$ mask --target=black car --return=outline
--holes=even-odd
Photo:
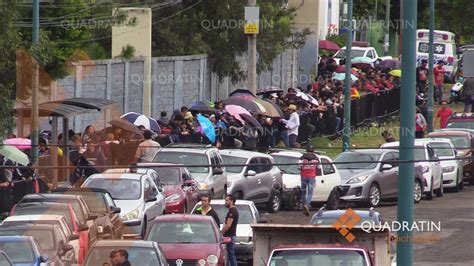
[[[99,236],[100,239],[121,239],[123,232],[123,223],[119,216],[121,209],[117,207],[108,191],[100,188],[58,188],[52,192],[54,193],[61,194],[66,194],[82,196],[89,208],[91,213],[97,217],[96,222],[98,226]]]

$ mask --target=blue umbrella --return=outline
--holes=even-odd
[[[207,118],[199,114],[197,115],[197,119],[206,137],[213,143],[215,142],[216,136],[214,127],[211,121]]]
[[[346,80],[345,79],[345,75],[346,77],[345,73],[334,73],[332,77],[332,79],[342,81]],[[358,79],[355,75],[351,74],[351,81],[354,82],[358,80]]]

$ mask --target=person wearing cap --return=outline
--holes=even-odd
[[[300,124],[300,119],[298,114],[296,105],[292,104],[291,103],[288,107],[288,111],[290,112],[290,118],[287,120],[283,119],[279,120],[287,126],[284,126],[288,129],[289,143],[289,147],[294,148],[298,147],[297,146],[296,141],[298,136],[298,132]]]
[[[314,152],[314,148],[311,144],[307,148],[307,152],[303,154],[300,160],[301,192],[301,199],[303,206],[303,212],[306,216],[310,216],[309,209],[309,204],[311,203],[315,186],[316,181],[317,169],[319,161],[318,158]]]
[[[434,69],[434,91],[435,101],[441,104],[441,103],[443,96],[443,89],[445,70],[443,66],[445,62],[441,61],[440,61],[436,67]]]

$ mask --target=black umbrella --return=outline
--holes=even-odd
[[[206,113],[213,112],[217,111],[212,107],[211,107],[205,102],[201,101],[197,101],[196,103],[195,101],[189,109],[189,111],[201,112]]]
[[[258,89],[256,94],[259,95],[265,94],[268,93],[268,94],[273,93],[283,92],[284,91],[280,88],[275,86],[269,86],[264,88]]]
[[[246,89],[237,89],[230,93],[229,92],[229,97],[235,97],[242,98],[250,100],[256,99],[256,97],[253,93]]]
[[[259,123],[257,119],[252,116],[250,116],[247,114],[240,114],[239,116],[243,119],[249,123],[254,127],[258,129],[262,129],[263,128],[261,124]]]
[[[260,114],[262,113],[262,111],[258,105],[254,102],[253,101],[242,98],[236,97],[230,97],[222,101],[223,104],[228,105],[236,105],[240,106],[244,108],[248,111],[253,113]]]

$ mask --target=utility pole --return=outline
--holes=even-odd
[[[389,27],[390,21],[390,0],[386,0],[386,4],[385,19],[385,27],[384,46],[384,56],[388,56],[389,52],[389,39],[390,25]]]
[[[343,139],[343,151],[348,151],[350,147],[351,119],[351,77],[352,73],[351,60],[351,56],[353,27],[352,22],[353,4],[353,0],[348,0],[347,26],[346,33],[346,49],[345,66],[346,70],[345,74],[344,103],[344,116]]]
[[[410,177],[414,176],[414,145],[415,115],[416,65],[416,48],[417,10],[417,0],[404,0],[403,3],[402,31],[403,35],[402,62],[402,74],[401,101],[403,108],[400,108],[400,139],[399,158],[401,162],[399,172],[399,177]],[[413,233],[410,228],[414,220],[414,198],[413,194],[414,182],[414,178],[401,178],[398,183],[398,222],[401,224],[407,224],[410,226],[402,228],[398,233],[398,237],[402,239],[408,239],[408,241],[403,241],[397,242],[397,265],[409,266],[413,265]]]
[[[435,4],[435,0],[430,0],[429,17],[429,61],[428,84],[428,99],[427,114],[428,132],[432,132],[434,128],[433,127],[433,117],[434,109],[433,111],[434,101],[434,83],[433,85],[434,79],[434,26]]]
[[[39,105],[38,100],[39,88],[39,66],[36,60],[33,55],[33,59],[32,92],[31,113],[30,134],[32,144],[32,157],[33,163],[37,163],[38,153],[39,131]],[[33,0],[33,19],[32,38],[32,42],[33,46],[38,45],[39,41],[39,0]]]
[[[248,88],[252,93],[256,94],[257,86],[257,34],[248,34],[248,59],[247,72]],[[248,0],[248,6],[253,7],[257,6],[256,5],[256,0]]]

